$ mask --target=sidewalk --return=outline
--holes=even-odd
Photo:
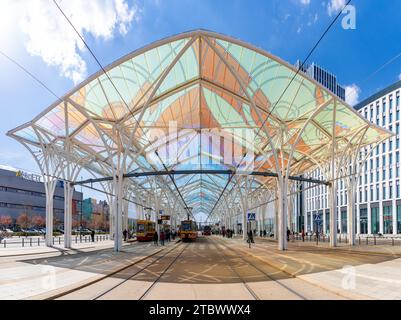
[[[109,248],[113,248],[114,241],[110,240],[104,240],[106,241],[93,242],[73,243],[71,249],[67,249],[63,247],[63,243],[62,245],[56,244],[52,247],[48,247],[43,245],[39,246],[25,247],[20,247],[0,248],[0,261],[1,263],[1,258],[23,256],[36,255],[55,254],[59,253],[60,254],[73,254],[76,250],[85,251],[89,251]]]
[[[240,252],[254,257],[296,278],[301,279],[320,288],[350,299],[401,299],[401,258],[395,257],[394,254],[401,254],[400,248],[391,248],[376,246],[376,252],[371,251],[370,247],[362,246],[351,248],[347,246],[332,249],[327,246],[314,247],[307,243],[289,243],[289,251],[277,251],[275,242],[258,238],[254,238],[256,243],[250,250],[247,244],[241,239],[222,239],[228,244]]]
[[[35,257],[33,260],[28,254],[24,259],[18,259],[18,261],[7,262],[1,263],[0,284],[0,300],[19,299],[45,299],[88,282],[95,281],[104,277],[113,272],[155,253],[162,248],[154,246],[150,243],[143,243],[125,244],[122,251],[117,253],[112,250],[112,243],[105,246],[90,246],[90,244],[86,244],[67,251],[67,256],[56,248],[41,248],[43,253],[60,253],[56,256]]]
[[[359,252],[377,254],[392,255],[396,257],[401,256],[401,245],[398,244],[393,246],[386,244],[380,244],[374,245],[372,242],[370,245],[366,245],[366,242],[361,242],[361,245],[350,246],[349,244],[343,242],[337,243],[337,247],[333,248],[330,248],[330,245],[328,242],[323,242],[319,241],[317,245],[315,241],[307,241],[303,242],[299,240],[293,241],[289,240],[288,245],[289,249],[300,248],[309,248],[319,250],[319,248],[325,249],[329,248],[332,250],[346,251],[351,252]],[[254,237],[258,242],[269,243],[276,246],[278,241],[272,239],[266,238]]]

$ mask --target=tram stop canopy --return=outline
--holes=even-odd
[[[48,184],[56,177],[75,183],[81,170],[88,172],[95,178],[111,177],[101,182],[103,188],[115,197],[117,218],[119,195],[133,199],[143,205],[172,211],[176,214],[186,215],[185,207],[192,207],[194,216],[201,213],[218,221],[226,211],[235,206],[245,208],[240,196],[276,192],[278,180],[307,174],[316,168],[329,168],[334,161],[339,172],[342,160],[367,146],[379,143],[390,137],[391,133],[362,118],[355,110],[327,89],[286,62],[260,49],[236,39],[209,31],[196,30],[158,41],[125,56],[98,72],[69,92],[29,122],[8,132],[9,136],[23,144],[34,156]],[[326,176],[325,180],[334,179],[332,168]],[[162,175],[148,175],[162,171],[170,173]],[[264,175],[260,173],[274,173],[275,175]]]

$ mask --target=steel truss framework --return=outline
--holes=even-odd
[[[79,174],[86,171],[107,193],[112,209],[111,234],[115,236],[115,251],[121,250],[121,234],[127,223],[128,207],[124,199],[133,199],[144,207],[153,207],[152,220],[160,209],[171,215],[174,224],[184,217],[186,208],[193,207],[192,215],[206,214],[209,220],[232,226],[235,214],[242,212],[244,227],[246,212],[253,207],[258,207],[260,218],[266,215],[265,202],[276,198],[275,233],[281,250],[287,249],[286,236],[290,180],[318,168],[323,171],[325,181],[333,181],[357,166],[359,150],[387,139],[391,133],[363,119],[355,110],[319,84],[287,63],[262,50],[230,37],[203,30],[196,30],[158,41],[118,60],[106,68],[107,76],[102,72],[97,73],[68,93],[29,122],[8,132],[9,136],[23,144],[35,158],[44,178],[46,188],[47,206],[46,212],[47,244],[51,245],[53,210],[52,202],[56,179],[67,180],[65,214],[66,246],[70,246],[72,188]],[[331,196],[331,244],[335,247],[336,182],[328,185]],[[139,217],[144,217],[143,209],[137,208]],[[244,171],[266,173],[262,174],[243,174]]]

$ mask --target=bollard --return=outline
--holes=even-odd
[[[374,236],[374,245],[376,245],[376,236]]]
[[[358,237],[358,242],[360,246],[361,244],[361,239],[359,235]]]
[[[369,245],[368,239],[370,238],[368,237],[366,237],[366,245]]]
[[[6,248],[6,240],[4,240],[4,248]]]
[[[24,247],[24,238],[22,238],[22,247]]]
[[[30,245],[32,248],[32,238],[30,238]]]
[[[392,246],[394,246],[394,238],[392,238]]]
[[[77,235],[75,238],[75,243],[77,243]]]
[[[54,246],[55,241],[54,236],[52,239],[53,244]]]
[[[38,237],[38,246],[40,246],[40,237]]]

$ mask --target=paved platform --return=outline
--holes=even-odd
[[[288,251],[283,252],[276,250],[276,243],[265,239],[256,239],[256,243],[251,248],[241,239],[228,239],[217,236],[199,237],[196,243],[170,243],[163,248],[154,246],[150,243],[135,243],[125,245],[123,252],[114,253],[111,248],[77,248],[68,252],[52,252],[47,254],[0,258],[0,299],[176,299],[180,300],[193,299],[215,300],[280,299],[302,300],[307,299],[401,299],[401,259],[396,252],[388,253],[384,247],[378,253],[363,247],[330,249],[322,246],[314,247],[309,243],[290,243]]]
[[[57,248],[48,248],[40,247],[21,253],[21,249],[15,256],[10,255],[0,258],[0,299],[44,299],[73,287],[99,279],[137,260],[147,256],[160,248],[154,247],[147,243],[140,243],[124,244],[122,252],[117,253],[113,252],[113,246],[111,240],[109,243],[87,244],[80,244],[75,248],[68,250]]]

